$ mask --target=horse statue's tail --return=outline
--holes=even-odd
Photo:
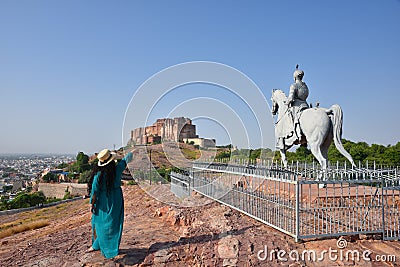
[[[327,111],[328,114],[333,114],[333,117],[331,117],[331,120],[333,124],[333,137],[335,145],[338,150],[341,154],[347,158],[354,167],[356,166],[351,156],[345,149],[341,141],[342,131],[343,114],[340,106],[336,104],[333,104]]]

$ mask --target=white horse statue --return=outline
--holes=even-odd
[[[333,140],[338,151],[349,160],[353,167],[355,165],[351,156],[344,148],[341,141],[342,129],[342,122],[343,116],[341,107],[335,103],[328,109],[316,107],[303,110],[299,120],[301,129],[304,136],[301,140],[293,144],[309,144],[312,153],[321,165],[323,171],[327,169],[328,149]],[[287,98],[285,94],[282,90],[277,89],[272,91],[272,114],[274,115],[278,112],[278,118],[276,123],[275,132],[277,138],[284,136],[292,124],[293,124],[292,119],[289,115],[289,108],[287,104]],[[294,145],[292,144],[284,144],[280,151],[283,163],[286,169],[287,165],[286,151]]]

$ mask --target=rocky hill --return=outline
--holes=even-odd
[[[148,170],[150,165],[156,168],[162,168],[160,167],[169,168],[174,167],[183,168],[191,166],[194,160],[202,160],[211,158],[215,157],[216,151],[214,150],[203,150],[195,149],[193,145],[183,144],[185,143],[167,142],[163,142],[165,143],[155,145],[139,147],[135,147],[133,150],[134,155],[133,160],[129,165],[130,169],[135,170]]]
[[[91,243],[90,212],[87,198],[55,206],[17,214],[0,216],[0,266],[344,266],[396,266],[400,261],[400,245],[398,241],[379,241],[368,239],[348,238],[348,250],[372,251],[371,258],[377,255],[395,255],[397,261],[384,263],[361,260],[331,259],[326,255],[321,261],[301,260],[279,260],[273,250],[296,251],[313,250],[321,252],[330,248],[338,250],[336,244],[337,240],[333,239],[295,243],[292,238],[273,229],[228,207],[212,202],[206,205],[189,208],[178,208],[165,205],[148,196],[139,186],[123,186],[125,202],[125,223],[119,256],[111,260],[104,259],[99,252],[84,253]],[[196,194],[193,198],[200,203],[206,199]]]

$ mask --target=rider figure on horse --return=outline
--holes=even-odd
[[[276,147],[280,149],[284,149],[285,147],[289,147],[296,144],[304,143],[304,139],[300,125],[300,117],[303,110],[309,108],[307,101],[306,102],[309,92],[309,90],[305,82],[302,81],[304,75],[304,71],[298,69],[298,64],[293,74],[294,82],[290,87],[289,95],[285,103],[287,106],[286,114],[282,119],[279,124],[277,122],[276,133],[277,137]]]
[[[306,100],[309,94],[309,90],[305,82],[302,81],[304,75],[304,71],[299,69],[297,65],[293,75],[294,83],[290,87],[290,89],[287,103],[291,114],[292,119],[293,123],[293,130],[300,142],[302,135],[299,121],[302,110],[309,108],[309,106]]]
[[[306,146],[308,144],[313,155],[319,162],[323,171],[327,170],[328,152],[330,144],[334,141],[335,146],[341,154],[347,158],[353,166],[355,166],[351,155],[345,150],[341,141],[342,125],[343,114],[340,106],[335,104],[328,108],[310,108],[307,102],[309,91],[307,86],[302,80],[304,76],[304,72],[298,69],[298,64],[293,74],[294,82],[290,87],[288,98],[283,91],[279,89],[273,89],[271,98],[272,104],[271,113],[278,116],[275,126],[276,147],[280,150],[281,157],[283,165],[286,169],[287,165],[286,151],[294,145],[302,145]],[[318,177],[326,178],[324,172],[324,177]]]

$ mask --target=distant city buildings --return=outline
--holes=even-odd
[[[154,144],[171,141],[174,142],[182,142],[191,143],[197,145],[201,147],[215,147],[215,139],[211,139],[199,138],[196,132],[196,125],[193,125],[191,119],[182,117],[178,117],[174,118],[166,118],[158,119],[153,125],[142,127],[137,128],[131,131],[131,143],[135,145],[141,145]]]
[[[62,163],[65,163],[73,161],[73,157],[69,155],[0,155],[0,196],[10,200],[15,196],[17,192],[24,191],[28,188],[32,188],[36,183],[37,179],[41,177],[41,173],[48,171],[53,168]],[[62,171],[59,175],[65,174]]]

